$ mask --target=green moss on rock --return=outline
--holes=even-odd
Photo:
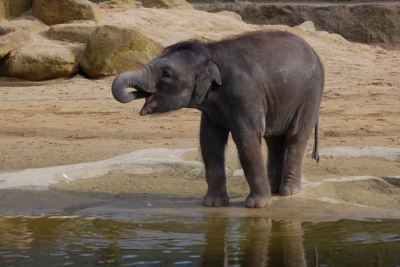
[[[134,29],[115,26],[104,25],[98,28],[90,37],[81,58],[80,65],[83,71],[92,77],[98,77],[111,75],[115,75],[124,71],[133,70],[138,68],[151,60],[161,53],[163,46]]]

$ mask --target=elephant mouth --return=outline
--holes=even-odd
[[[143,91],[138,91],[140,90],[131,92],[134,96],[134,100],[138,99],[147,98],[151,97],[152,93],[148,93]]]
[[[146,90],[141,86],[138,84],[133,85],[127,86],[135,89],[135,91],[131,91],[131,95],[132,93],[134,96],[134,100],[139,99],[146,98],[150,96],[152,94]]]
[[[145,103],[147,103],[151,101],[155,96],[155,93],[147,93],[148,95],[149,96],[145,97]]]
[[[155,102],[156,94],[157,93],[145,93],[148,95],[145,98],[145,102],[140,112],[141,117],[142,116],[153,113],[152,112],[152,107],[156,105],[150,103]]]

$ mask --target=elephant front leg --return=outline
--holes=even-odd
[[[225,158],[225,149],[229,132],[210,123],[203,114],[201,121],[200,132],[200,141],[201,151],[205,167],[205,174],[208,187],[207,193],[204,197],[203,202],[204,206],[221,206],[229,204],[229,199],[226,188]]]
[[[259,208],[267,206],[271,203],[271,190],[268,181],[261,148],[261,136],[248,134],[236,134],[232,133],[239,153],[239,157],[245,176],[250,188],[250,193],[245,201],[245,205],[250,208]]]

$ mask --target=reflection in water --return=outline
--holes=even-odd
[[[279,233],[281,234],[271,236],[270,242],[274,244],[271,248],[270,252],[271,256],[270,257],[269,266],[306,266],[306,262],[304,253],[302,235],[302,230],[301,223],[297,222],[283,221],[280,221],[273,223],[271,233]]]
[[[360,221],[342,220],[335,222],[324,222],[315,224],[258,218],[196,218],[183,217],[163,219],[148,218],[149,223],[141,224],[91,217],[0,217],[0,266],[56,266],[60,265],[83,266],[206,266],[400,266],[400,235],[399,220],[369,221]]]
[[[226,244],[225,239],[228,226],[228,218],[212,218],[205,218],[206,224],[205,244],[205,249],[202,255],[203,262],[201,266],[227,266],[227,257]]]

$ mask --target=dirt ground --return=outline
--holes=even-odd
[[[188,109],[162,114],[139,116],[142,100],[123,105],[113,99],[110,90],[113,77],[91,80],[79,76],[42,82],[32,82],[6,77],[0,77],[0,173],[15,172],[19,170],[97,161],[141,149],[157,147],[170,148],[198,148],[198,139],[200,111]],[[320,148],[347,147],[377,147],[400,148],[400,112],[399,108],[400,90],[400,50],[395,47],[385,48],[347,42],[339,36],[292,28],[293,32],[302,36],[313,46],[323,61],[326,73],[326,81],[320,114]],[[170,192],[170,199],[180,195],[192,199],[201,199],[206,186],[203,178],[178,180],[160,179],[153,183],[149,180],[110,173],[107,177],[91,180],[82,180],[54,185],[54,190],[67,190],[76,194],[101,197],[107,191],[108,198],[130,194],[125,198],[135,198],[135,193],[145,193]],[[400,205],[399,192],[400,159],[392,160],[368,156],[355,158],[322,156],[318,165],[307,155],[304,167],[304,176],[309,180],[315,182],[322,179],[349,176],[371,176],[384,178],[391,186],[388,197],[396,200],[389,205]],[[249,190],[242,176],[228,181],[228,188],[234,196],[244,198]],[[227,153],[228,163],[228,174],[240,168],[234,146],[230,140]],[[360,183],[345,183],[349,192],[360,189]],[[184,157],[193,160],[200,160],[199,152],[192,152]],[[373,185],[361,187],[370,192],[375,190]],[[171,174],[171,176],[186,176],[186,172]],[[340,189],[336,187],[327,191],[327,195]],[[309,146],[310,152],[313,143],[310,139]],[[9,201],[19,201],[11,197]]]

